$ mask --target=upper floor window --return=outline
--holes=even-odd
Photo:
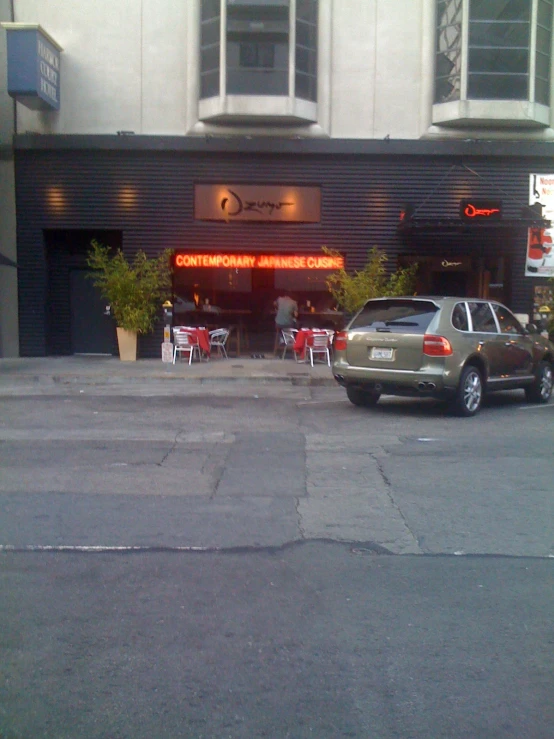
[[[295,45],[295,96],[316,102],[317,96],[316,84],[317,80],[317,0],[296,0],[296,21],[295,30],[296,34]]]
[[[317,0],[201,0],[201,27],[200,32],[201,70],[200,99],[223,95],[290,96],[316,102],[317,81]]]
[[[523,100],[528,99],[530,90],[529,77],[531,2],[527,0],[471,0],[470,5],[468,52],[468,74],[467,97],[471,99],[508,99]]]
[[[522,101],[548,106],[550,102],[553,0],[436,0],[436,20],[435,105],[455,101]]]
[[[437,7],[436,53],[435,68],[435,102],[442,102],[460,99],[461,72],[462,58],[462,10],[463,0],[438,0]]]
[[[201,65],[200,97],[204,98],[219,95],[220,87],[220,41],[221,15],[220,0],[202,0],[201,11],[200,46],[201,52]]]
[[[289,27],[289,0],[259,0],[255,3],[244,0],[227,0],[226,47],[226,93],[244,95],[288,95]]]

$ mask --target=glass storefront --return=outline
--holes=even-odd
[[[330,328],[339,328],[343,318],[342,313],[337,310],[326,283],[327,277],[335,270],[319,268],[321,258],[307,255],[297,255],[287,258],[289,266],[285,268],[273,267],[175,266],[173,277],[174,324],[201,325],[212,327],[240,324],[248,336],[251,349],[258,351],[270,350],[274,345],[275,311],[274,302],[279,296],[288,295],[297,302],[299,309],[298,321],[300,326]],[[263,258],[245,255],[243,263],[250,259],[263,264]],[[187,264],[198,264],[203,260],[187,259]],[[312,266],[293,267],[295,258],[297,263]],[[272,256],[266,260],[271,263]],[[185,260],[178,260],[181,265]]]

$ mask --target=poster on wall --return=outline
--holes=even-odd
[[[536,228],[528,228],[527,251],[525,270],[525,276],[554,278],[554,228]],[[542,214],[544,218],[554,223],[554,174],[530,174],[529,204],[533,205],[537,203],[542,206]]]

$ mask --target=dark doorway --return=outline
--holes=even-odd
[[[113,320],[104,314],[106,302],[101,299],[91,281],[85,278],[88,271],[86,259],[93,238],[113,249],[122,248],[122,231],[44,230],[44,238],[48,269],[47,321],[46,330],[46,355],[70,355],[74,353],[91,354],[117,354],[117,345]]]
[[[112,319],[106,313],[106,302],[95,287],[90,277],[90,271],[81,269],[70,270],[71,345],[73,354],[111,354],[113,345],[113,330]]]
[[[457,272],[440,271],[436,272],[432,272],[431,279],[431,295],[455,297],[466,297],[467,293],[468,273],[464,272]]]

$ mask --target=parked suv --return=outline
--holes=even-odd
[[[480,409],[484,392],[522,387],[529,402],[548,403],[553,387],[554,344],[540,335],[534,326],[523,327],[514,315],[502,304],[487,300],[446,297],[417,297],[385,298],[369,300],[344,330],[335,334],[333,372],[338,383],[345,387],[349,400],[357,406],[374,406],[382,394],[433,397],[450,400],[457,415],[472,416]]]

